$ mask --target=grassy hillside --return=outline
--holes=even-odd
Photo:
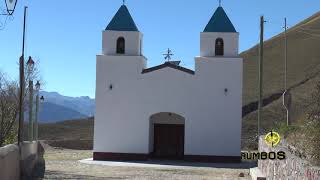
[[[319,12],[288,30],[288,86],[292,93],[292,120],[298,120],[306,110],[316,83],[320,80],[319,76],[320,68],[320,12]],[[282,93],[284,88],[284,34],[279,34],[264,43],[265,50],[263,79],[264,83],[264,98],[268,97],[272,95]],[[243,101],[245,105],[258,100],[258,58],[259,48],[256,46],[240,54],[244,59],[244,78]],[[285,121],[285,111],[282,105],[282,99],[281,97],[264,107],[261,125],[263,130],[267,131],[272,128],[277,124]],[[243,148],[255,148],[254,137],[257,132],[257,112],[255,111],[243,117],[242,142]]]
[[[314,73],[320,71],[320,53],[319,49],[320,45],[320,12],[289,29],[287,38],[288,44],[288,86],[291,86],[302,81]],[[264,42],[264,71],[263,75],[264,87],[264,95],[265,97],[281,90],[284,88],[284,35],[282,33]],[[258,85],[258,64],[259,50],[258,46],[254,46],[254,47],[241,53],[241,55],[244,59],[244,87],[243,96],[244,104],[247,104],[258,99],[257,89]],[[308,34],[315,34],[312,36]]]
[[[73,149],[91,149],[92,147],[93,135],[93,118],[90,118],[86,119],[76,120],[72,120],[61,122],[44,124],[40,124],[39,127],[39,139],[48,141],[48,145],[49,144],[56,147],[61,147]]]

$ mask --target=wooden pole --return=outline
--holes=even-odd
[[[25,39],[25,34],[26,22],[27,6],[25,6],[24,9],[24,13],[23,32],[23,39],[22,50],[22,54],[19,60],[19,80],[20,78],[19,85],[20,85],[19,92],[19,117],[18,136],[18,141],[20,157],[20,164],[19,162],[20,170],[20,179],[24,178],[23,177],[23,170],[22,149],[23,135],[24,115],[24,92],[25,86],[24,67],[24,59]]]
[[[259,141],[260,131],[260,124],[262,115],[263,97],[263,50],[264,26],[264,16],[261,16],[260,21],[260,40],[259,57],[259,96],[258,113],[258,129],[257,136],[258,134],[258,139]]]
[[[24,90],[25,86],[24,67],[24,58],[25,40],[25,34],[26,20],[27,6],[25,6],[24,9],[24,14],[23,33],[23,37],[22,52],[22,56],[20,57],[19,64],[19,70],[20,68],[19,74],[20,80],[19,85],[20,83],[19,96],[19,118],[18,135],[18,143],[20,147],[22,140],[23,142],[23,132],[24,114]]]

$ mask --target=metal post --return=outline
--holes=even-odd
[[[28,125],[29,129],[28,134],[29,141],[33,141],[34,140],[33,125],[34,124],[33,119],[33,82],[31,79],[29,82],[29,127]]]
[[[263,94],[263,42],[264,34],[264,16],[261,16],[260,21],[260,40],[259,57],[259,96],[258,113],[258,139],[259,141],[260,131],[260,125],[262,114],[263,99],[262,101]]]
[[[287,19],[285,18],[284,22],[285,24],[284,28],[285,28],[284,34],[285,38],[284,36],[285,40],[285,91],[287,91]]]
[[[286,112],[286,122],[288,127],[291,123],[290,117],[291,105],[292,100],[290,91],[288,90],[287,83],[288,63],[287,48],[287,20],[285,17],[284,22],[284,26],[285,32],[284,30],[285,47],[285,65],[284,63],[285,69],[284,68],[285,73],[284,82],[285,86],[283,96],[283,105],[285,106]]]
[[[19,64],[20,70],[19,72],[20,76],[20,80],[19,85],[20,83],[19,96],[19,118],[18,135],[18,143],[20,147],[22,140],[23,142],[23,132],[24,114],[24,89],[25,85],[24,70],[24,57],[25,39],[25,35],[26,17],[27,8],[25,5],[24,10],[24,18],[23,33],[23,37],[22,52],[22,56],[20,57]]]
[[[36,111],[35,115],[34,128],[34,138],[37,142],[38,138],[38,120],[39,104],[39,92],[37,89],[36,104]]]

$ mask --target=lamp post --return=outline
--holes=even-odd
[[[38,80],[36,84],[35,84],[37,96],[36,94],[36,112],[35,116],[34,129],[34,138],[37,142],[38,138],[38,121],[39,105],[39,96],[40,88],[41,86],[39,81]],[[41,101],[44,100],[43,95],[41,98]]]
[[[30,56],[27,62],[27,70],[29,82],[29,118],[28,135],[28,139],[29,141],[33,141],[34,140],[33,135],[33,84],[32,75],[34,68],[34,62]]]

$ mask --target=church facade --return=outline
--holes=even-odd
[[[143,40],[143,35],[138,29],[126,6],[122,5],[107,27],[103,32],[102,47],[102,55],[97,55],[96,66],[96,111],[94,123],[94,139],[93,160],[145,160],[149,158],[170,158],[197,161],[220,162],[240,162],[241,149],[242,97],[243,60],[239,57],[238,50],[239,33],[235,29],[222,7],[218,7],[203,32],[200,33],[200,55],[195,57],[195,70],[188,69],[179,65],[177,61],[170,61],[154,67],[147,68],[147,60],[142,54]]]

